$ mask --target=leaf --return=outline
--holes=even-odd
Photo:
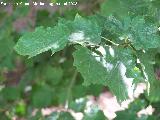
[[[151,23],[145,21],[144,17],[137,16],[132,18],[128,17],[125,17],[121,20],[119,20],[112,16],[109,16],[107,20],[105,25],[105,29],[109,31],[109,33],[115,36],[116,36],[116,38],[117,42],[122,43],[126,40],[130,41],[133,46],[138,50],[142,49],[146,50],[152,48],[156,48],[160,46],[160,38],[158,34],[158,27],[155,25]]]
[[[50,87],[46,86],[42,86],[44,87],[39,87],[37,90],[33,91],[31,98],[31,101],[34,107],[40,108],[43,107],[48,107],[46,106],[51,105],[53,98],[53,92]]]
[[[26,103],[25,105],[24,101],[20,101],[16,106],[15,109],[17,114],[20,115],[25,115],[26,113]]]
[[[53,54],[58,51],[62,50],[66,45],[68,42],[69,31],[67,27],[65,25],[59,24],[53,28],[48,28],[40,27],[36,28],[36,30],[35,31],[31,33],[27,33],[23,36],[20,38],[15,47],[15,50],[21,55],[28,55],[29,57],[29,58],[37,55],[43,52],[50,50],[52,50],[52,54]]]
[[[90,85],[91,83],[96,84],[105,84],[106,82],[105,77],[106,72],[104,71],[106,71],[101,64],[102,63],[97,62],[95,58],[92,55],[91,51],[90,51],[86,48],[85,48],[78,46],[77,51],[76,50],[73,54],[74,58],[74,66],[76,66],[78,70],[78,72],[79,70],[84,78],[84,84],[86,85]],[[96,73],[98,72],[95,71],[102,71],[100,72]],[[97,74],[92,74],[95,73]]]
[[[147,50],[149,48],[156,48],[160,46],[160,38],[158,34],[157,35],[158,29],[158,27],[153,24],[147,23],[146,24],[144,18],[139,17],[135,17],[137,18],[132,19],[132,23],[131,24],[132,28],[131,29],[133,32],[133,37],[134,37],[131,41],[135,47],[135,48],[139,50],[139,49],[143,49]]]
[[[155,56],[158,52],[159,54],[159,49],[149,49],[151,50],[144,52],[146,53],[139,53],[139,57],[141,61],[144,66],[145,69],[144,69],[146,76],[146,78],[150,84],[149,94],[146,94],[147,99],[149,99],[149,101],[154,102],[158,102],[160,99],[160,94],[158,94],[160,90],[160,82],[158,78],[157,80],[155,69],[154,67],[155,63]]]
[[[74,21],[69,21],[65,22],[67,21],[63,19],[62,19],[58,22],[63,23],[66,22],[66,23],[68,27],[69,27],[71,31],[71,35],[69,37],[69,41],[72,43],[87,44],[91,44],[89,45],[95,44],[93,45],[100,43],[101,41],[101,28],[98,24],[96,18],[91,20],[90,19],[86,19],[77,14],[75,17]]]
[[[47,27],[49,28],[40,27],[36,28],[35,32],[27,33],[25,35],[20,38],[15,47],[15,50],[21,55],[27,55],[30,57],[29,58],[37,55],[43,52],[50,50],[52,50],[52,54],[63,49],[67,44],[69,42],[73,43],[72,44],[76,43],[83,44],[89,43],[92,44],[96,44],[100,43],[101,39],[101,28],[95,23],[97,22],[90,21],[86,19],[83,18],[77,14],[74,21],[68,21],[63,19],[59,20],[59,21],[58,25],[53,28]]]
[[[95,23],[100,27],[101,27],[102,32],[103,30],[106,19],[106,16],[103,16],[99,14],[94,14],[96,15],[88,16],[88,19],[93,23]],[[100,28],[99,28],[99,29],[100,29]]]
[[[84,79],[84,85],[96,84],[100,84],[106,86],[108,86],[113,93],[115,94],[119,101],[120,100],[124,100],[128,97],[127,90],[126,82],[127,82],[126,78],[124,76],[125,73],[123,72],[126,70],[123,70],[125,65],[127,65],[127,67],[131,67],[130,61],[131,62],[132,62],[129,56],[131,56],[125,51],[127,50],[122,51],[119,48],[115,53],[115,57],[111,58],[113,56],[109,55],[105,58],[108,59],[105,61],[104,59],[103,61],[97,60],[101,58],[96,58],[91,51],[86,48],[78,46],[76,51],[73,53],[74,59],[74,66],[76,66],[78,71],[81,73]],[[108,52],[107,54],[109,54]],[[108,60],[110,61],[107,61]],[[123,60],[123,63],[122,62]],[[124,63],[124,65],[123,64]]]
[[[50,116],[45,119],[47,120],[75,120],[72,115],[68,112],[53,112]]]

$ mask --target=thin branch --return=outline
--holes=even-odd
[[[118,46],[120,45],[116,43],[102,36],[100,37],[102,38],[116,46]]]
[[[65,108],[68,109],[68,106],[69,102],[72,98],[72,89],[75,83],[78,72],[75,70],[75,71],[72,78],[68,88],[67,95],[67,99],[65,104]]]

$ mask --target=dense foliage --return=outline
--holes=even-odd
[[[47,116],[43,116],[41,112],[42,108],[53,106],[63,106],[68,109],[77,112],[83,112],[83,120],[103,120],[107,119],[103,112],[95,105],[87,107],[88,95],[92,95],[96,97],[105,90],[108,90],[115,95],[119,103],[130,98],[139,83],[145,83],[147,88],[144,94],[134,100],[126,110],[117,112],[116,120],[158,120],[160,116],[159,112],[160,96],[159,92],[160,88],[160,31],[160,4],[159,0],[107,0],[102,2],[98,0],[96,2],[91,0],[87,1],[79,1],[79,7],[68,7],[60,6],[51,10],[48,8],[40,9],[33,6],[10,6],[10,8],[2,7],[0,14],[0,70],[1,74],[0,79],[1,84],[0,88],[0,119],[7,120],[16,117],[32,120],[70,120],[75,119],[71,112],[64,110],[57,111]],[[137,112],[151,104],[155,109],[153,115],[144,115],[138,118]],[[82,3],[86,8],[81,8]],[[36,109],[36,114],[32,115]],[[87,11],[88,8],[92,10]]]

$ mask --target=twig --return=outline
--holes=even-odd
[[[116,46],[118,46],[120,45],[116,43],[102,36],[100,37],[102,38]]]
[[[65,108],[68,109],[68,106],[69,102],[72,98],[72,91],[71,93],[72,89],[73,85],[74,86],[78,72],[75,70],[75,71],[72,78],[68,88],[67,95],[67,99],[65,104]]]

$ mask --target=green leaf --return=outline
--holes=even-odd
[[[117,49],[115,52],[115,56],[113,57],[107,53],[106,60],[101,61],[96,58],[96,56],[94,56],[93,52],[92,52],[86,48],[78,46],[76,51],[75,51],[73,55],[74,57],[74,66],[76,66],[78,71],[81,73],[84,79],[84,85],[96,84],[100,84],[106,86],[108,86],[113,93],[117,96],[118,100],[125,100],[128,96],[127,91],[126,80],[124,77],[125,73],[124,72],[124,65],[129,69],[132,68],[133,65],[131,65],[132,63],[131,59],[132,57],[129,52],[129,51],[121,49]],[[123,62],[125,64],[123,65]]]
[[[81,73],[84,78],[84,85],[90,85],[91,83],[96,84],[105,84],[106,82],[105,78],[106,74],[105,69],[101,63],[97,62],[95,58],[92,55],[91,51],[90,51],[86,48],[85,48],[79,46],[77,47],[77,51],[75,51],[73,55],[74,57],[74,67],[75,65],[80,73],[81,71]],[[96,73],[98,72],[95,71],[102,71],[100,72]]]
[[[86,19],[83,18],[77,14],[74,21],[68,21],[63,19],[59,20],[59,21],[58,25],[53,28],[47,27],[49,28],[40,27],[36,28],[35,32],[27,33],[25,35],[20,38],[15,47],[15,50],[21,55],[27,55],[30,57],[29,58],[37,55],[43,52],[50,50],[52,50],[52,54],[63,49],[67,44],[69,42],[74,43],[85,44],[89,43],[90,44],[96,44],[100,43],[101,39],[101,27],[100,27],[95,23],[97,22],[90,21]]]
[[[149,93],[148,95],[146,92],[146,95],[147,99],[151,102],[158,102],[160,99],[160,94],[158,94],[159,92],[157,91],[160,91],[160,82],[158,78],[157,79],[158,75],[156,75],[155,67],[153,66],[157,65],[154,63],[156,63],[155,59],[156,61],[155,56],[158,52],[159,54],[159,49],[149,49],[151,50],[144,52],[146,53],[140,53],[139,56],[141,61],[144,66],[145,69],[144,69],[146,76],[146,78],[150,84]]]
[[[160,46],[160,38],[158,34],[158,27],[155,25],[151,23],[145,21],[144,17],[137,16],[133,18],[127,17],[125,17],[121,20],[119,20],[112,16],[109,16],[107,20],[106,21],[105,25],[105,29],[111,34],[115,36],[116,36],[116,42],[121,43],[125,42],[127,40],[131,42],[131,43],[137,50],[144,49],[146,50],[152,48],[156,48]]]
[[[121,111],[116,113],[117,117],[116,116],[115,120],[136,120],[136,114],[134,113],[129,113],[125,111]]]
[[[53,28],[46,28],[46,29],[43,27],[37,27],[35,31],[30,33],[26,33],[25,35],[20,38],[15,47],[15,50],[21,55],[29,55],[27,56],[31,57],[35,56],[43,52],[50,50],[52,50],[52,54],[53,54],[58,51],[62,50],[66,45],[68,42],[69,31],[67,27],[66,26],[62,24],[59,24]]]
[[[43,107],[48,107],[46,106],[51,105],[53,98],[53,93],[50,87],[46,86],[42,86],[44,87],[38,87],[38,89],[34,91],[33,90],[31,101],[34,107],[40,108]]]
[[[99,26],[98,25],[95,20],[90,20],[82,18],[81,16],[77,14],[74,21],[71,23],[70,23],[72,27],[71,30],[72,28],[72,33],[69,38],[70,41],[74,43],[74,42],[77,43],[83,44],[86,43],[93,44],[97,44],[101,42],[101,27]]]
[[[15,110],[16,108],[16,113],[20,115],[25,115],[26,113],[26,103],[25,105],[24,101],[20,101],[16,106]]]
[[[47,120],[75,120],[72,115],[68,112],[53,112],[50,116],[45,119]]]
[[[134,38],[131,38],[131,42],[133,42],[133,46],[134,45],[136,49],[141,49],[156,48],[160,46],[160,38],[158,34],[157,35],[158,31],[158,27],[153,24],[149,23],[146,23],[143,17],[137,17],[133,19],[132,18],[131,28],[132,26],[131,31],[133,31],[133,35],[131,36]]]

